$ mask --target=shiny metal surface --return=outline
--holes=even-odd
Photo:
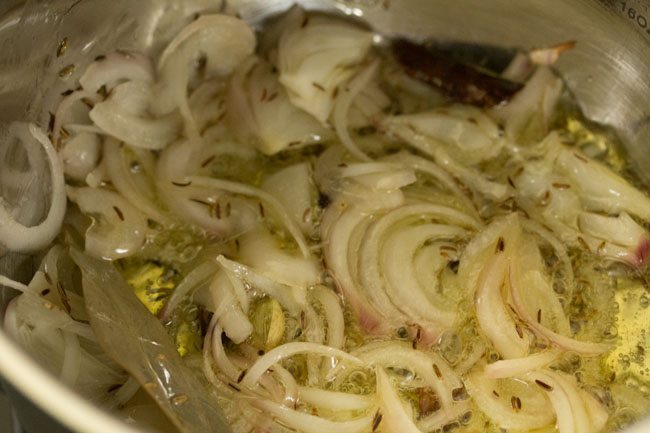
[[[557,66],[588,117],[617,129],[629,153],[631,163],[645,183],[650,185],[650,23],[650,1],[571,0],[299,0],[305,8],[340,12],[365,21],[379,32],[388,35],[403,35],[418,39],[448,40],[526,48],[544,46],[568,40],[577,40],[576,48],[562,57]],[[46,127],[60,93],[70,88],[79,74],[94,57],[116,48],[145,50],[155,53],[161,49],[161,42],[170,37],[198,12],[226,10],[237,13],[252,23],[259,23],[269,16],[287,10],[294,2],[290,0],[31,0],[3,0],[0,4],[0,114],[0,145],[6,145],[2,132],[7,123],[14,120],[33,120]],[[7,254],[0,258],[0,272],[25,278],[34,266],[30,257]],[[11,294],[0,289],[0,316]],[[93,426],[65,421],[80,431],[94,431]],[[57,46],[66,37],[68,42],[65,54],[57,57]],[[70,65],[76,66],[74,72],[67,78],[60,77],[59,72]],[[649,423],[636,427],[641,431],[650,431]],[[21,380],[9,377],[16,387]],[[22,218],[40,218],[38,214]]]

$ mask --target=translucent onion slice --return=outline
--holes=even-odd
[[[382,431],[391,432],[416,433],[421,433],[415,424],[412,418],[406,411],[403,403],[394,389],[388,377],[383,368],[376,367],[377,392],[379,401],[379,412],[381,415],[381,421]]]
[[[129,256],[137,252],[144,245],[147,229],[147,225],[145,217],[119,194],[105,189],[96,189],[88,187],[78,188],[68,187],[68,197],[78,205],[83,213],[98,216],[87,230],[85,237],[85,247],[87,252],[97,258],[116,259]]]
[[[297,314],[304,309],[307,303],[306,298],[306,293],[304,289],[285,285],[259,274],[252,269],[240,263],[227,259],[223,255],[219,255],[216,260],[220,264],[228,271],[255,289],[260,291],[277,300],[282,306],[293,314]]]
[[[241,183],[220,179],[204,177],[190,176],[187,180],[196,186],[226,191],[232,193],[245,195],[254,197],[259,199],[270,206],[272,212],[276,213],[280,220],[294,239],[305,258],[312,256],[306,240],[301,230],[277,199],[263,190]]]
[[[465,380],[466,389],[472,398],[474,403],[496,424],[503,429],[524,430],[531,430],[543,427],[552,423],[555,418],[549,398],[536,385],[513,379],[504,379],[498,380],[490,379],[483,374],[480,366],[469,373]]]
[[[452,239],[460,237],[466,233],[463,229],[437,224],[424,224],[397,230],[387,236],[381,248],[380,257],[380,264],[387,283],[386,289],[394,304],[411,317],[419,317],[425,320],[440,323],[449,326],[453,323],[455,316],[454,312],[445,310],[431,302],[418,283],[415,274],[413,263],[416,251],[428,241],[440,239]]]
[[[348,421],[332,421],[321,417],[290,409],[285,406],[266,400],[256,399],[249,402],[253,406],[293,429],[307,433],[330,433],[334,432],[345,433],[361,433],[368,430],[372,425],[373,418],[372,414],[367,415]]]
[[[127,161],[125,153],[124,145],[111,137],[106,139],[104,146],[103,156],[108,174],[113,185],[132,205],[149,218],[162,224],[168,223],[171,220],[161,211],[160,206],[155,203],[155,193],[153,187],[146,178],[144,182],[136,180],[136,177],[141,176],[149,177],[147,173],[141,174],[134,174],[130,164],[134,163],[137,164],[141,172],[145,170],[140,161]]]
[[[240,142],[251,143],[264,154],[271,155],[288,148],[294,148],[320,142],[332,136],[331,132],[310,114],[292,104],[285,88],[280,84],[271,64],[257,57],[244,62],[233,75],[226,100],[228,121]]]
[[[356,158],[362,161],[368,161],[373,160],[360,149],[349,134],[348,127],[349,112],[353,102],[360,92],[364,90],[375,75],[379,65],[379,61],[374,61],[359,72],[359,74],[344,86],[337,97],[333,113],[333,124],[340,140],[344,147]]]
[[[526,143],[540,139],[546,135],[553,110],[563,89],[563,82],[547,67],[538,67],[523,89],[516,94],[508,103],[501,107],[496,107],[494,111],[497,117],[506,122],[506,135],[515,141]]]
[[[509,277],[510,291],[515,309],[520,318],[538,335],[547,339],[556,346],[564,350],[574,351],[586,355],[597,355],[608,351],[611,347],[607,344],[581,341],[561,335],[545,327],[534,318],[531,315],[525,307],[521,285],[522,280],[520,275],[521,271],[520,266],[515,262],[510,266]]]
[[[88,115],[89,109],[82,101],[88,101],[94,104],[101,100],[99,96],[93,92],[82,90],[77,90],[63,98],[59,103],[55,112],[54,119],[54,123],[52,127],[52,142],[57,149],[61,144],[63,131],[62,128],[67,126],[70,122],[79,123],[90,123]]]
[[[244,342],[253,333],[253,326],[246,315],[243,312],[237,300],[231,283],[227,275],[222,272],[218,272],[213,279],[209,287],[210,292],[214,303],[214,314],[217,318],[219,324],[230,339],[237,344]]]
[[[557,425],[560,433],[589,433],[601,431],[607,420],[607,414],[603,407],[591,396],[579,388],[574,377],[561,373],[545,369],[527,373],[526,378],[537,385],[547,393],[557,417]]]
[[[470,212],[472,216],[479,220],[478,214],[473,203],[462,190],[458,185],[454,178],[438,165],[433,162],[407,152],[402,151],[383,159],[390,162],[398,162],[411,168],[418,172],[420,172],[432,177],[442,184],[448,190],[455,196],[464,207],[464,210]]]
[[[437,354],[430,352],[426,353],[415,349],[407,343],[395,341],[384,342],[370,343],[353,351],[352,354],[360,359],[367,365],[372,367],[377,366],[388,368],[400,369],[413,373],[404,378],[401,385],[408,388],[429,387],[435,391],[443,409],[455,405],[452,394],[454,389],[462,388],[463,384],[460,379],[443,359]],[[345,380],[346,375],[337,369],[328,372],[328,377],[333,377],[338,373],[341,377],[335,380],[340,381]]]
[[[479,278],[478,285],[476,290],[475,301],[477,316],[481,329],[493,344],[498,352],[506,358],[521,358],[527,355],[530,343],[529,338],[509,314],[501,294],[501,289],[505,281],[508,268],[506,253],[496,253],[486,264]]]
[[[313,204],[317,195],[312,177],[312,170],[309,162],[302,162],[282,169],[264,178],[261,188],[278,199],[299,226],[305,235],[309,235],[313,233],[316,222],[312,210]]]
[[[246,264],[252,267],[259,273],[282,284],[304,288],[309,287],[320,282],[321,274],[321,269],[315,258],[302,256],[299,252],[283,249],[275,236],[263,227],[251,230],[240,238],[240,253]]]
[[[95,169],[100,158],[102,148],[100,139],[98,135],[94,133],[80,132],[66,142],[60,152],[60,155],[63,161],[65,174],[69,177],[79,181],[85,181],[86,177]]]
[[[500,153],[504,143],[497,125],[493,120],[476,107],[460,105],[452,105],[427,111],[411,114],[400,115],[384,120],[391,128],[397,125],[404,125],[415,134],[432,139],[432,145],[444,143],[448,152],[453,153],[457,159],[467,165],[472,166],[484,161],[493,159]],[[429,153],[433,150],[429,149]]]
[[[200,135],[188,104],[187,91],[191,76],[191,68],[201,60],[204,65],[204,73],[210,76],[218,76],[223,77],[231,74],[242,61],[253,53],[255,45],[255,36],[250,26],[240,19],[231,16],[218,14],[202,15],[183,29],[164,50],[159,59],[158,68],[160,78],[156,90],[156,101],[152,108],[158,114],[167,114],[178,108],[186,122],[190,142],[194,144]]]
[[[212,262],[203,262],[191,270],[175,288],[172,294],[161,311],[160,316],[163,322],[167,321],[185,297],[203,285],[208,284],[213,276],[217,269],[216,265]]]
[[[539,369],[551,363],[558,358],[560,352],[556,350],[546,350],[521,358],[516,358],[497,361],[486,366],[484,372],[485,376],[491,379],[500,379],[520,376],[530,371]]]
[[[83,75],[79,78],[79,82],[86,91],[93,93],[98,92],[102,86],[106,86],[106,90],[110,90],[115,85],[121,82],[128,81],[134,81],[153,82],[154,78],[154,69],[148,57],[142,54],[136,52],[116,51],[98,58],[89,65]]]
[[[181,123],[179,117],[174,113],[157,118],[149,117],[147,113],[152,96],[151,86],[147,83],[131,81],[116,86],[105,101],[95,104],[89,115],[93,122],[105,132],[133,146],[151,150],[159,150],[164,148],[178,137],[181,131]]]
[[[21,292],[25,292],[29,291],[29,290],[28,286],[17,281],[15,281],[3,275],[0,275],[0,285],[3,286],[11,288]]]
[[[268,352],[257,360],[248,370],[246,374],[240,383],[244,388],[253,389],[263,374],[275,364],[286,358],[299,354],[315,354],[328,357],[336,357],[343,361],[355,364],[361,364],[362,361],[356,357],[340,350],[331,347],[309,342],[290,342],[277,347]]]
[[[280,81],[287,89],[292,102],[312,115],[324,124],[329,117],[334,103],[332,96],[336,88],[354,75],[355,66],[365,57],[372,44],[372,33],[345,22],[325,17],[311,17],[304,27],[299,24],[285,30],[278,42],[277,64],[280,75]]]
[[[66,199],[64,173],[61,161],[50,141],[44,133],[34,124],[14,123],[9,128],[10,135],[15,136],[27,145],[32,146],[39,145],[43,147],[49,167],[51,183],[51,196],[50,207],[44,220],[35,226],[27,227],[15,220],[6,203],[0,196],[0,244],[10,250],[18,252],[34,252],[50,244],[59,232],[65,213],[67,203]]]
[[[348,256],[350,249],[351,238],[356,228],[368,218],[368,214],[364,210],[356,207],[348,208],[347,202],[339,201],[330,206],[323,217],[321,228],[322,237],[327,241],[324,251],[327,265],[330,270],[336,284],[348,304],[354,312],[361,328],[368,333],[378,335],[389,333],[392,320],[383,316],[378,309],[369,302],[352,275],[352,270],[356,263],[350,263]],[[339,212],[342,207],[345,211]]]
[[[213,329],[210,345],[215,362],[220,371],[232,382],[236,382],[240,376],[241,370],[232,363],[228,357],[223,346],[222,341],[223,330],[217,325]],[[215,324],[217,320],[215,317]]]
[[[363,411],[368,409],[373,405],[374,400],[371,396],[346,393],[326,390],[318,388],[299,386],[299,402],[308,404],[317,408],[329,410],[337,412],[342,411]]]
[[[569,177],[572,183],[579,188],[581,199],[588,210],[605,212],[610,214],[625,211],[646,221],[650,220],[650,197],[634,187],[628,182],[601,163],[567,147],[562,147],[557,157],[556,164],[560,171]]]
[[[314,296],[323,309],[327,325],[327,345],[339,349],[343,348],[345,341],[345,328],[344,317],[340,299],[334,291],[324,286],[318,285],[313,290]]]

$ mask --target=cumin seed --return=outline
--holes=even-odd
[[[67,79],[68,78],[74,73],[75,69],[76,68],[74,64],[69,64],[61,69],[58,73],[58,76],[63,79]]]
[[[554,390],[552,389],[554,388],[550,385],[540,380],[537,380],[536,378],[535,382],[536,384],[545,390],[550,391]]]
[[[118,217],[121,221],[124,221],[124,217],[123,213],[119,207],[115,206],[113,206],[113,208]]]
[[[179,187],[186,187],[191,185],[192,183],[191,181],[181,182],[171,181],[172,184]]]
[[[499,237],[497,243],[496,248],[496,252],[500,252],[504,251],[505,247],[505,239],[504,241],[503,237]]]
[[[57,58],[63,56],[67,50],[68,46],[68,38],[64,37],[59,43],[57,47],[56,56]]]
[[[382,420],[383,416],[380,411],[377,411],[375,415],[374,416],[372,424],[372,430],[373,432],[376,431],[380,424]]]
[[[206,159],[201,163],[201,167],[204,168],[213,161],[216,157],[216,155],[212,155]]]
[[[573,155],[578,159],[586,163],[590,162],[583,156],[575,152],[573,152]]]
[[[434,362],[433,367],[434,372],[439,379],[443,378],[442,377],[442,373],[438,366]]]
[[[238,377],[237,380],[237,384],[241,383],[241,382],[245,376],[247,372],[247,370],[242,370],[242,371]]]
[[[511,399],[511,405],[513,409],[515,412],[519,412],[521,410],[522,406],[522,404],[520,398],[515,396],[512,396]]]
[[[321,91],[325,91],[326,89],[320,84],[316,82],[312,82],[312,85],[316,88]]]
[[[522,339],[524,335],[522,330],[519,324],[515,324],[515,329],[519,338]]]

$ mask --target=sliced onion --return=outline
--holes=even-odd
[[[339,298],[334,291],[324,286],[316,286],[313,291],[315,297],[323,309],[327,325],[327,345],[339,349],[343,348],[345,341],[345,326],[343,312]]]
[[[556,346],[565,350],[571,350],[586,355],[598,355],[611,349],[610,345],[602,343],[597,343],[581,341],[561,335],[547,328],[538,322],[531,315],[525,307],[523,300],[523,295],[520,284],[521,278],[519,274],[521,271],[518,265],[514,264],[510,267],[509,278],[510,289],[515,309],[523,321],[538,335],[548,339]]]
[[[344,147],[356,158],[362,161],[369,161],[373,160],[361,150],[353,140],[350,135],[348,129],[348,124],[349,112],[353,102],[359,93],[363,91],[376,74],[379,65],[379,61],[375,61],[359,72],[359,74],[348,83],[339,94],[334,107],[333,116],[333,123],[339,138]]]
[[[517,331],[517,326],[505,307],[504,301],[501,294],[501,288],[504,284],[508,268],[507,256],[503,253],[496,253],[486,264],[481,273],[476,290],[475,305],[478,319],[481,329],[495,346],[496,350],[506,358],[521,358],[527,355],[530,342],[527,335],[521,330]]]
[[[496,424],[503,429],[524,430],[531,430],[543,427],[553,422],[554,418],[551,403],[547,397],[536,385],[513,379],[502,379],[501,382],[486,377],[480,367],[475,369],[466,376],[465,384],[468,392],[477,406]],[[519,399],[522,408],[517,408],[515,399]]]
[[[144,245],[147,228],[147,224],[144,216],[120,195],[105,189],[96,189],[87,187],[79,188],[68,187],[68,195],[79,207],[85,214],[102,216],[95,220],[85,234],[85,246],[88,253],[98,258],[115,259],[129,256],[137,252]]]
[[[451,326],[456,318],[453,311],[446,310],[431,302],[416,279],[413,263],[417,250],[428,241],[440,239],[451,239],[460,237],[467,232],[455,227],[438,224],[423,224],[394,231],[386,237],[381,247],[380,260],[382,271],[387,282],[386,290],[395,305],[411,317],[415,318],[419,317],[425,320]]]
[[[133,81],[152,82],[154,79],[154,70],[148,57],[142,54],[135,52],[116,51],[99,58],[89,65],[83,75],[79,78],[79,82],[86,91],[93,93],[98,92],[103,85],[108,91],[117,84],[124,81]]]
[[[63,161],[65,174],[76,180],[84,181],[88,175],[97,166],[101,153],[101,142],[98,134],[82,132],[76,135],[67,141],[60,152],[60,155]]]
[[[415,424],[411,416],[405,411],[403,403],[393,388],[389,379],[383,368],[377,367],[375,371],[377,380],[377,392],[379,400],[379,412],[382,416],[381,421],[382,431],[391,432],[416,433],[421,433]]]
[[[149,218],[162,224],[169,223],[169,218],[163,214],[159,206],[154,201],[155,194],[153,190],[153,185],[148,185],[148,178],[145,186],[147,190],[143,190],[142,186],[144,182],[138,182],[130,167],[127,167],[127,162],[125,157],[123,145],[113,138],[108,138],[104,144],[104,152],[103,156],[108,174],[113,185],[132,205]],[[135,163],[140,164],[136,159]],[[147,173],[142,176],[148,176]]]
[[[246,184],[220,179],[192,176],[187,180],[196,186],[221,190],[232,193],[250,196],[258,198],[263,201],[271,207],[272,211],[276,213],[287,230],[292,236],[305,257],[310,257],[311,254],[306,240],[300,229],[287,212],[282,205],[276,198],[262,190]]]
[[[293,314],[299,314],[307,303],[305,289],[284,285],[257,273],[252,269],[240,263],[227,259],[223,255],[219,255],[215,260],[226,270],[230,272],[239,279],[245,282],[253,288],[262,292],[275,299],[286,309]]]
[[[270,368],[275,364],[286,358],[299,354],[314,354],[331,357],[335,356],[341,360],[356,364],[360,364],[361,360],[358,358],[340,350],[330,347],[318,344],[305,342],[293,342],[286,343],[271,350],[257,360],[248,370],[241,382],[241,385],[249,389],[253,389],[261,376]]]
[[[308,162],[302,162],[282,169],[265,178],[261,184],[262,189],[277,198],[294,220],[300,227],[305,235],[309,235],[313,233],[316,222],[313,215],[312,206],[316,193],[312,178],[311,167]]]
[[[108,134],[135,147],[152,150],[159,150],[164,148],[178,137],[181,131],[181,123],[176,113],[172,113],[158,118],[149,117],[147,113],[148,107],[152,97],[152,90],[148,83],[131,81],[116,86],[105,101],[96,104],[89,114],[95,124]]]
[[[65,184],[62,164],[53,146],[45,134],[35,124],[13,123],[10,128],[10,134],[17,137],[25,143],[31,143],[35,141],[42,146],[45,151],[49,166],[51,182],[51,192],[52,196],[48,213],[44,220],[35,226],[27,227],[15,220],[3,199],[0,197],[0,244],[12,251],[21,252],[32,252],[45,247],[56,237],[60,229],[66,209],[66,203]]]
[[[321,236],[326,240],[325,251],[325,259],[337,286],[342,293],[345,300],[355,313],[361,327],[365,332],[377,335],[390,333],[391,320],[380,313],[366,298],[352,276],[352,268],[348,258],[351,237],[358,225],[363,223],[368,217],[367,213],[362,209],[355,208],[347,209],[343,212],[337,212],[341,207],[346,208],[348,203],[341,201],[330,206],[323,217],[321,225]]]
[[[558,155],[556,162],[558,169],[564,174],[568,176],[571,181],[580,191],[580,197],[587,210],[614,213],[625,211],[646,221],[650,220],[650,197],[634,187],[626,180],[601,163],[578,153],[573,149],[563,146]]]
[[[21,292],[25,292],[29,291],[29,290],[28,286],[17,281],[15,281],[3,275],[0,275],[0,285],[3,286],[11,288],[17,290]]]
[[[600,431],[606,422],[607,416],[602,406],[584,391],[578,388],[575,378],[561,373],[548,370],[538,370],[527,374],[527,379],[535,382],[542,389],[546,391],[557,416],[558,429],[560,433],[588,433]]]
[[[252,144],[264,154],[271,155],[288,148],[294,148],[324,141],[332,136],[331,132],[312,116],[303,110],[292,104],[285,88],[280,84],[271,64],[261,59],[253,58],[244,62],[233,75],[227,97],[227,109],[228,121],[240,142]]]
[[[213,279],[209,287],[210,292],[214,303],[214,314],[217,318],[219,324],[223,329],[226,334],[234,343],[239,344],[246,340],[253,332],[253,326],[246,315],[243,312],[238,302],[228,276],[222,272],[218,272]]]
[[[497,379],[508,378],[522,375],[530,371],[539,369],[549,364],[558,358],[559,352],[555,350],[546,350],[521,358],[516,358],[504,360],[500,360],[486,366],[484,371],[485,377],[492,379]]]
[[[478,220],[478,214],[473,203],[457,184],[453,177],[435,163],[418,156],[403,151],[382,159],[391,162],[398,162],[420,172],[433,177],[438,181],[455,196],[464,207],[466,211],[468,211]]]
[[[70,122],[78,122],[89,123],[88,115],[89,109],[85,104],[81,103],[83,99],[95,103],[100,101],[99,95],[89,91],[81,90],[77,90],[63,98],[59,103],[54,115],[54,123],[52,126],[52,142],[55,148],[59,148],[61,144],[62,127],[67,127]]]
[[[291,428],[306,433],[330,433],[334,432],[343,433],[361,433],[368,430],[371,427],[373,419],[372,414],[367,415],[348,421],[331,421],[324,418],[313,415],[307,414],[267,400],[256,399],[249,402],[252,406],[257,408],[285,424]]]
[[[508,103],[501,107],[496,107],[494,111],[497,117],[505,121],[506,134],[510,137],[524,143],[543,138],[547,134],[555,107],[564,87],[561,79],[557,77],[549,67],[539,66],[527,81],[523,89],[516,94]]]
[[[442,407],[450,407],[454,404],[452,396],[452,389],[463,387],[459,378],[441,357],[434,353],[427,353],[414,349],[408,343],[393,341],[370,343],[355,350],[351,353],[371,367],[378,366],[385,368],[394,368],[401,369],[414,373],[409,378],[405,378],[401,385],[412,388],[429,387],[435,391]],[[345,380],[346,376],[339,371],[333,370],[329,372],[328,377],[332,377],[338,372],[342,377],[335,379],[338,381]]]
[[[211,14],[201,16],[183,29],[164,50],[159,59],[158,66],[160,78],[157,88],[157,95],[155,103],[152,107],[157,114],[167,114],[178,108],[186,122],[190,142],[194,144],[199,138],[199,132],[188,104],[187,91],[191,76],[190,68],[203,56],[205,63],[205,72],[210,75],[227,76],[247,57],[253,53],[255,45],[255,36],[250,26],[240,19],[226,15]]]
[[[329,410],[337,412],[342,411],[364,411],[371,407],[374,402],[372,396],[354,394],[324,390],[324,389],[301,386],[299,388],[299,402],[308,404],[317,408]]]
[[[208,335],[211,335],[210,343],[207,347],[211,348],[215,363],[221,372],[232,382],[236,382],[241,374],[241,370],[238,368],[231,362],[226,353],[221,340],[223,332],[221,328],[217,325],[217,318],[213,316],[213,331]]]
[[[286,29],[279,40],[277,65],[280,73],[280,81],[287,89],[292,102],[312,115],[324,124],[328,119],[334,103],[332,96],[336,88],[354,75],[354,68],[366,55],[372,44],[372,33],[345,22],[325,17],[311,17],[305,26],[298,25]]]
[[[69,386],[74,387],[79,376],[82,361],[81,356],[81,348],[78,337],[72,333],[63,332],[64,348],[63,361],[59,377],[62,382]]]
[[[306,288],[320,282],[321,270],[319,265],[313,257],[305,257],[282,248],[276,237],[264,228],[258,228],[246,233],[240,240],[240,253],[246,263],[261,274],[280,283],[296,287]]]

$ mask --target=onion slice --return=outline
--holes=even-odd
[[[523,358],[517,358],[504,360],[500,360],[486,366],[484,372],[485,376],[492,379],[508,378],[525,374],[527,372],[541,368],[556,360],[559,354],[558,350],[546,350],[541,352],[533,354]]]
[[[249,389],[253,389],[256,384],[264,373],[275,364],[286,358],[299,354],[316,354],[330,357],[334,356],[340,359],[351,363],[358,364],[363,363],[360,359],[347,353],[337,349],[319,344],[304,342],[290,342],[277,347],[268,352],[257,360],[248,370],[245,376],[241,381],[241,385]]]
[[[519,266],[515,263],[510,266],[509,277],[510,292],[513,300],[515,310],[519,316],[536,334],[549,340],[556,346],[564,350],[574,351],[586,355],[598,355],[611,349],[611,346],[607,344],[581,341],[565,336],[559,334],[549,329],[537,322],[526,309],[523,303],[520,281],[519,271]]]
[[[29,143],[35,141],[42,146],[45,151],[49,166],[51,181],[51,188],[52,196],[49,210],[45,219],[37,225],[29,227],[23,225],[14,219],[4,200],[0,196],[0,244],[12,251],[19,252],[33,252],[45,247],[52,242],[59,232],[65,213],[67,201],[66,202],[65,184],[62,164],[55,150],[47,136],[36,125],[29,123],[13,123],[10,127],[10,134],[16,136],[25,143]]]
[[[393,388],[388,377],[383,368],[376,367],[377,391],[379,398],[379,410],[381,415],[382,431],[389,432],[412,433],[421,433],[411,418],[407,413],[401,400]]]
[[[270,415],[293,429],[306,433],[361,433],[367,431],[372,425],[373,418],[371,414],[347,421],[331,421],[321,417],[290,409],[283,405],[266,400],[256,399],[249,402],[252,406],[257,408]]]

